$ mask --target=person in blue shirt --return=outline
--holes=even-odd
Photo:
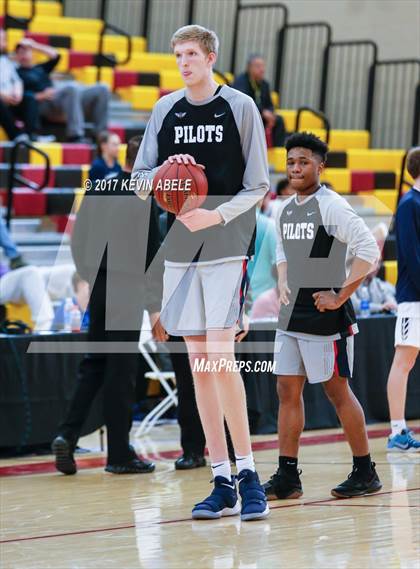
[[[118,155],[121,142],[120,137],[115,133],[107,131],[102,131],[98,136],[98,156],[92,163],[89,173],[89,179],[93,182],[99,179],[107,179],[117,177],[122,170],[121,166],[118,161]]]
[[[395,333],[395,353],[388,380],[387,390],[392,432],[387,444],[387,450],[391,452],[420,452],[420,442],[414,438],[412,432],[407,426],[405,420],[405,408],[408,377],[415,364],[420,347],[420,146],[410,149],[407,160],[407,169],[414,181],[413,187],[402,198],[397,209],[396,218],[397,255],[398,263],[398,274],[396,290],[398,309]]]

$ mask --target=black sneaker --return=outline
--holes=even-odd
[[[378,492],[382,487],[382,485],[375,469],[375,463],[372,461],[372,470],[370,478],[362,477],[359,470],[354,466],[353,469],[346,480],[331,490],[332,495],[338,498],[349,498]]]
[[[77,471],[77,466],[73,454],[73,448],[71,443],[62,436],[57,436],[52,443],[51,447],[52,451],[55,456],[55,466],[57,470],[67,475],[74,475]]]
[[[290,474],[279,467],[277,471],[263,486],[268,500],[287,499],[296,499],[302,496],[303,492],[300,478],[301,470],[296,470],[296,473]]]
[[[134,458],[129,461],[125,463],[121,464],[107,464],[104,471],[114,474],[137,474],[150,473],[155,470],[155,464],[147,460],[138,458]]]
[[[197,468],[206,466],[206,460],[203,456],[192,454],[188,454],[186,453],[181,456],[175,461],[175,470],[185,470]]]

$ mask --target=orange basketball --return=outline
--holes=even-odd
[[[199,207],[204,203],[208,192],[208,184],[206,176],[202,168],[189,164],[180,164],[176,163],[166,163],[161,166],[154,177],[153,182],[153,189],[155,198],[159,205],[165,210],[177,215]]]

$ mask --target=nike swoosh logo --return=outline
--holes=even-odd
[[[294,212],[290,211],[288,211],[286,212],[288,216],[289,216]]]
[[[215,113],[214,116],[216,118],[218,118],[226,114],[225,112],[219,114]]]
[[[223,483],[220,484],[223,486],[225,486],[231,489],[234,489],[234,486],[232,485],[227,484]]]
[[[308,217],[313,215],[317,212],[308,212],[307,215]]]
[[[212,469],[217,468],[223,465],[223,463],[218,464],[211,467],[214,468]]]

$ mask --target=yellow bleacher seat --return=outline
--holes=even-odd
[[[119,95],[122,100],[127,102],[131,102],[131,87],[121,87],[116,89],[116,93]]]
[[[41,16],[37,16],[29,23],[29,30],[33,32],[49,34],[54,33],[61,35],[71,35],[76,29],[79,33],[94,34],[99,34],[102,28],[102,21],[98,19],[59,17]]]
[[[72,50],[77,51],[89,53],[97,53],[99,49],[99,33],[83,33],[75,32],[68,35],[71,35],[71,40]]]
[[[384,262],[385,276],[385,280],[390,283],[394,285],[396,285],[397,279],[397,271],[398,273],[397,265],[397,261],[395,260],[388,260]]]
[[[125,163],[126,158],[127,144],[121,144],[119,148],[118,157],[118,162],[122,165],[126,164]]]
[[[77,188],[74,193],[74,200],[72,210],[73,213],[77,213],[80,208],[82,202],[85,194],[85,192],[84,188]]]
[[[361,149],[369,147],[369,131],[349,130],[342,130],[330,129],[330,136],[328,144],[330,151],[346,151],[353,148]],[[313,128],[309,130],[322,140],[326,141],[326,131],[322,129]]]
[[[395,213],[398,191],[396,190],[391,190],[387,189],[383,190],[379,189],[380,190],[374,190],[373,195],[377,198],[374,202],[375,212],[379,215],[386,215]]]
[[[181,89],[185,86],[181,76],[179,70],[164,70],[160,72],[160,87],[164,89],[168,89],[172,90]]]
[[[398,170],[401,166],[402,159],[404,154],[404,150],[394,150],[370,149],[362,150],[350,149],[347,153],[347,166],[352,170],[388,171],[394,170]]]
[[[42,1],[38,0],[36,3],[36,15],[49,16],[53,16],[58,17],[62,15],[62,7],[59,2],[47,1]],[[31,8],[29,0],[11,0],[8,5],[8,13],[13,16],[23,18],[29,18],[31,13]],[[0,16],[4,14],[5,0],[0,0]]]
[[[271,97],[273,104],[273,105],[275,109],[278,109],[280,105],[279,100],[279,94],[275,91],[271,91]]]
[[[13,53],[15,51],[15,47],[24,36],[24,30],[12,29],[8,29],[7,32],[7,49],[9,53]]]
[[[329,182],[337,193],[350,193],[351,189],[351,173],[349,169],[341,168],[326,168],[321,175],[321,182]]]
[[[92,85],[97,83],[97,66],[84,66],[86,67],[76,68],[72,69],[71,72],[75,79],[80,82],[86,85]],[[113,68],[109,67],[102,67],[100,73],[100,82],[107,84],[111,91],[113,88]]]
[[[157,101],[159,97],[159,88],[151,86],[133,86],[129,88],[129,98],[124,99],[130,101],[134,109],[139,110],[152,110],[153,106]]]
[[[163,70],[177,70],[176,61],[174,55],[170,54],[154,53],[133,53],[130,61],[123,65],[118,65],[117,69],[141,72],[153,72],[158,73]]]
[[[104,35],[104,53],[115,53],[120,52],[122,56],[126,54],[127,45],[127,41],[124,36],[116,35]],[[146,38],[138,36],[132,36],[132,55],[136,54],[141,53],[146,51]]]
[[[307,130],[311,130],[312,132],[316,129],[320,129],[322,126],[322,121],[316,116],[309,112],[305,111],[301,114],[300,123],[300,131]],[[295,130],[295,127],[297,111],[294,109],[279,109],[275,111],[283,118],[285,125],[287,131],[292,132]]]
[[[216,74],[214,74],[213,77],[216,82],[221,85],[226,84],[226,83],[220,75]],[[232,74],[228,72],[223,72],[224,77],[225,76],[229,83],[232,83],[233,79],[233,74]]]
[[[82,187],[81,191],[84,192],[84,186],[85,182],[88,178],[89,175],[90,165],[86,164],[81,166],[81,177]]]
[[[268,161],[270,166],[274,167],[276,172],[285,172],[286,168],[286,150],[283,148],[268,148]]]
[[[34,143],[36,147],[48,154],[50,161],[50,166],[58,166],[62,164],[62,145],[59,143]],[[43,157],[39,154],[34,151],[30,151],[30,158],[29,163],[35,165],[44,165],[45,161]]]
[[[7,141],[8,139],[7,135],[6,134],[6,133],[2,127],[0,127],[0,141]]]
[[[33,328],[34,324],[32,319],[32,315],[29,306],[26,304],[6,303],[5,307],[6,309],[6,320],[21,320],[31,328]]]

